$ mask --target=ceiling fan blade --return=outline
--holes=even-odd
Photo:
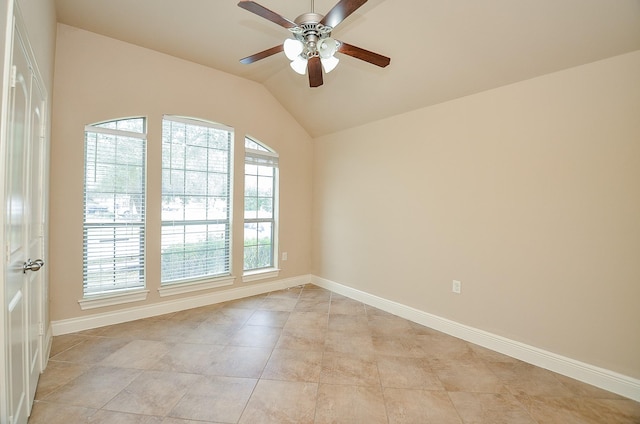
[[[322,85],[323,81],[321,61],[319,57],[315,56],[308,59],[308,65],[309,81],[310,87],[318,87]]]
[[[334,28],[356,10],[364,4],[368,0],[340,0],[323,18],[320,23],[327,26]]]
[[[340,41],[340,45],[338,48],[338,52],[345,54],[381,67],[385,67],[389,65],[391,59],[385,56],[360,48]]]
[[[262,17],[283,27],[289,29],[297,26],[295,23],[280,15],[253,1],[249,1],[243,0],[238,3],[238,6],[255,14]]]
[[[239,60],[242,64],[250,64],[283,51],[283,45],[279,44],[269,49],[263,51],[244,58]]]

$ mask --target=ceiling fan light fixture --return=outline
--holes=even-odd
[[[317,46],[317,50],[319,55],[321,59],[327,59],[333,57],[337,50],[339,45],[337,41],[332,38],[329,37],[322,39],[318,42]]]
[[[297,73],[303,76],[306,72],[307,66],[307,60],[301,57],[302,56],[297,56],[290,64],[291,68]]]
[[[339,61],[339,59],[333,56],[332,56],[328,58],[321,58],[322,67],[327,74],[333,70],[338,65]]]
[[[293,61],[301,54],[304,48],[303,43],[296,39],[291,39],[289,38],[284,41],[284,52],[288,59]]]

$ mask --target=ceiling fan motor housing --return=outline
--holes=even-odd
[[[302,54],[308,58],[318,56],[318,51],[317,46],[319,41],[330,36],[333,28],[331,27],[320,24],[320,23],[324,16],[320,14],[310,12],[298,16],[294,21],[298,26],[289,29],[301,43],[302,42],[305,48]]]

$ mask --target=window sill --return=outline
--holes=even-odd
[[[279,275],[280,269],[274,268],[265,269],[254,271],[250,271],[245,273],[242,278],[242,282],[250,282],[270,278],[276,277]]]
[[[215,279],[215,280],[200,281],[177,283],[170,284],[160,287],[158,290],[160,296],[164,297],[176,295],[198,291],[211,289],[231,285],[235,282],[235,277],[228,276]]]
[[[134,302],[145,301],[150,290],[137,290],[123,293],[102,295],[98,295],[93,297],[89,297],[78,300],[81,310],[85,310],[110,306]]]

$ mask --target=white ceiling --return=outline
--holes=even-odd
[[[55,0],[59,22],[155,50],[262,83],[314,137],[430,105],[552,72],[640,49],[640,0],[370,0],[333,30],[333,38],[391,57],[391,64],[383,69],[344,55],[337,55],[341,60],[336,70],[324,77],[324,86],[309,89],[307,77],[293,73],[284,54],[278,54],[249,65],[240,64],[239,59],[281,43],[290,33],[285,29],[238,7],[237,0]],[[292,20],[311,9],[312,0],[257,0],[260,4]],[[315,11],[325,15],[338,0],[315,0]]]

